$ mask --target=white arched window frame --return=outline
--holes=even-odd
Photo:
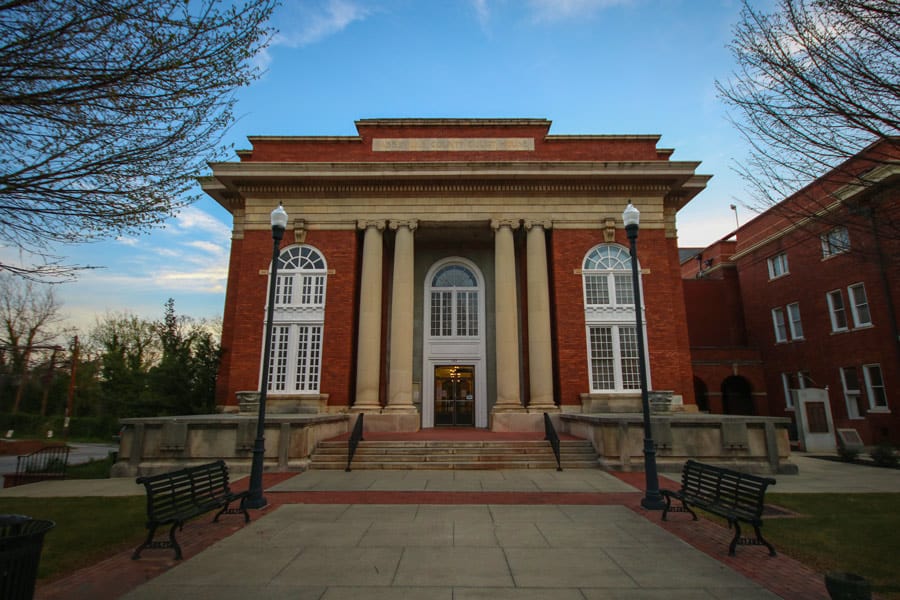
[[[591,249],[584,258],[582,269],[588,361],[591,391],[604,393],[629,392],[640,389],[639,356],[630,250],[617,244],[602,244]],[[640,318],[644,319],[642,306]]]
[[[480,335],[479,300],[479,284],[475,275],[467,266],[457,263],[443,265],[433,276],[430,282],[430,336],[436,338],[476,338]]]
[[[327,281],[327,265],[323,255],[318,249],[308,245],[292,245],[280,251],[275,291],[275,302],[270,353],[270,368],[267,378],[268,394],[305,394],[318,393],[321,373],[323,331]]]

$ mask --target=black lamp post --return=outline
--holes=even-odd
[[[626,232],[630,245],[633,287],[635,300],[636,331],[639,360],[639,374],[642,404],[644,435],[644,452],[646,492],[640,503],[645,508],[651,510],[663,510],[665,502],[659,490],[655,447],[652,437],[646,362],[645,357],[641,294],[639,280],[637,254],[636,250],[640,215],[639,211],[629,202],[623,214]]]
[[[257,431],[253,451],[249,488],[249,492],[246,502],[246,507],[258,509],[266,506],[267,502],[262,492],[262,477],[264,461],[265,445],[264,435],[266,404],[270,363],[271,345],[279,254],[279,247],[285,231],[288,220],[288,215],[280,204],[271,214],[271,224],[273,241],[272,264],[269,284],[267,316],[263,345],[263,360],[258,408]]]

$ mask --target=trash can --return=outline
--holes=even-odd
[[[33,596],[44,535],[56,525],[53,521],[33,519],[26,515],[0,515],[0,598],[7,600],[31,600]]]

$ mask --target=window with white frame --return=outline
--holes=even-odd
[[[886,411],[888,408],[887,397],[881,369],[879,364],[862,365],[870,409],[877,411]]]
[[[849,418],[854,419],[863,418],[866,409],[861,402],[861,391],[857,371],[855,367],[841,367],[840,372],[842,385]]]
[[[640,389],[638,341],[637,337],[635,295],[632,280],[632,269],[630,251],[616,244],[605,244],[593,248],[584,258],[582,273],[584,289],[585,319],[587,327],[588,354],[591,388],[593,392],[626,391]]]
[[[807,387],[807,381],[811,381],[809,371],[801,370],[796,372],[785,372],[781,374],[783,389],[785,397],[785,402],[786,408],[791,409],[795,408],[793,396],[790,391],[804,389]]]
[[[275,394],[318,393],[321,373],[324,313],[327,278],[327,268],[323,255],[312,246],[294,245],[282,250],[279,256],[279,268],[275,289],[275,306],[270,347],[270,366],[267,380],[268,392]]]
[[[776,343],[785,342],[788,340],[786,323],[784,309],[780,307],[772,308],[772,315],[775,337]]]
[[[830,317],[832,332],[845,331],[848,329],[848,324],[846,312],[843,299],[843,295],[841,290],[836,290],[829,292],[826,296]]]
[[[788,312],[790,330],[792,339],[800,339],[804,338],[799,306],[799,303],[787,304],[787,314]]]
[[[768,267],[769,279],[774,279],[780,277],[789,273],[788,266],[787,253],[780,253],[767,259]]]
[[[851,310],[855,327],[872,326],[871,314],[870,314],[866,291],[863,283],[859,283],[848,287],[848,292]]]
[[[840,226],[832,229],[820,236],[821,245],[823,258],[827,258],[831,256],[849,251],[850,247],[849,233],[846,227]]]
[[[430,325],[431,337],[475,337],[479,336],[478,297],[478,283],[474,274],[462,264],[449,264],[439,269],[432,279],[430,287],[431,308]]]
[[[790,409],[794,409],[794,402],[791,390],[796,388],[792,387],[792,373],[781,373],[781,376],[786,408]]]

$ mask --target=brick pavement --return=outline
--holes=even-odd
[[[781,597],[790,600],[828,600],[822,575],[783,554],[771,558],[764,547],[739,547],[735,557],[728,556],[727,549],[732,535],[728,528],[714,521],[702,518],[695,523],[687,514],[677,513],[664,523],[657,511],[647,511],[640,506],[641,493],[590,493],[574,492],[552,493],[527,492],[359,491],[309,491],[305,492],[266,492],[268,507],[251,513],[253,520],[282,505],[295,503],[326,504],[562,504],[623,505]],[[171,551],[147,550],[138,561],[132,561],[130,549],[56,580],[39,584],[34,597],[38,600],[102,600],[116,598],[177,565]],[[205,517],[189,524],[178,535],[185,557],[189,558],[245,527],[242,518],[225,516],[219,523],[204,522]],[[644,487],[643,473],[614,473],[618,478],[639,489]],[[296,475],[291,473],[264,474],[264,489]],[[236,490],[247,483],[244,479],[235,483]]]

